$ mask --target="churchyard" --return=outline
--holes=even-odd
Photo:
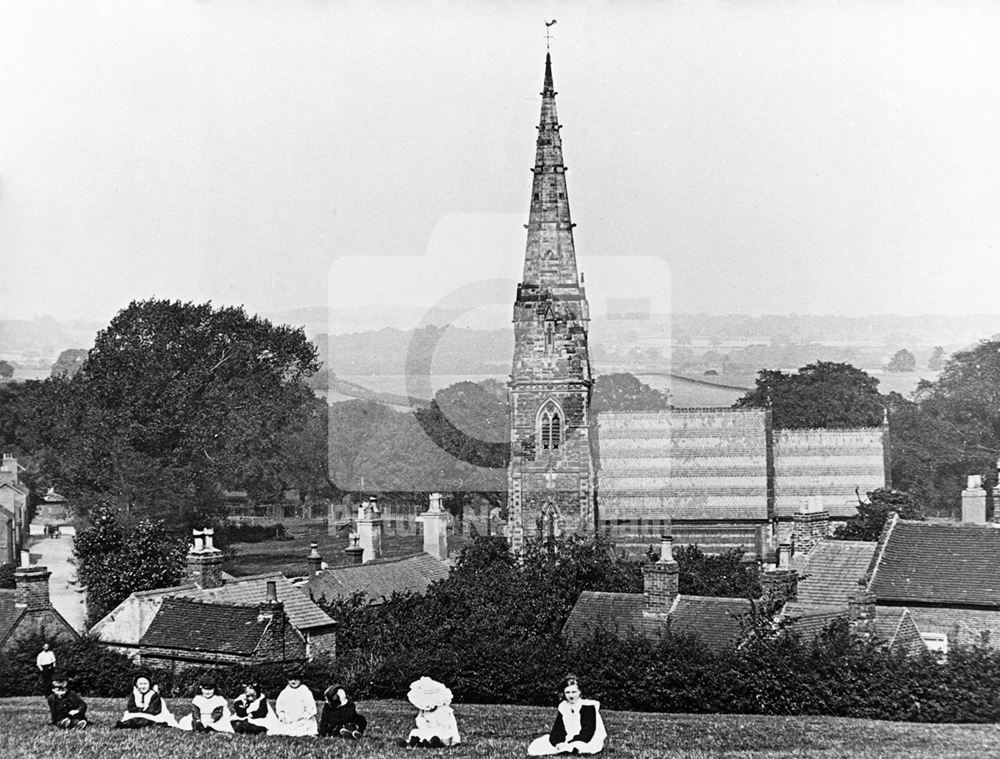
[[[540,707],[469,704],[455,705],[464,742],[452,749],[408,751],[394,746],[394,739],[410,729],[414,710],[409,703],[398,701],[371,701],[358,704],[371,720],[368,736],[357,742],[328,739],[193,734],[167,728],[138,731],[114,731],[110,727],[121,711],[118,699],[89,699],[95,723],[85,731],[63,732],[47,726],[47,708],[40,697],[0,699],[0,755],[8,759],[115,759],[138,756],[160,759],[262,759],[279,755],[330,758],[375,759],[379,757],[424,755],[456,759],[484,758],[495,759],[524,756],[529,739],[547,731],[553,710]],[[920,724],[822,717],[662,714],[606,711],[604,715],[610,738],[602,755],[622,759],[776,757],[803,759],[850,756],[867,759],[1000,756],[1000,734],[994,725]],[[175,712],[180,712],[181,700],[170,701]]]

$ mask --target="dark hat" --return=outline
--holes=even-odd
[[[199,682],[200,688],[204,689],[215,690],[217,686],[213,678],[207,677],[203,677]]]
[[[296,679],[298,680],[302,680],[303,674],[301,667],[293,666],[288,668],[285,672],[285,679],[288,680]]]

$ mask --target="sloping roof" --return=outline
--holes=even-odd
[[[963,606],[1000,607],[1000,532],[994,527],[963,524],[946,524],[896,520],[885,529],[869,587],[880,604],[887,602],[932,604],[942,606]]]
[[[286,614],[293,625],[302,631],[335,624],[334,620],[315,604],[301,588],[295,586],[280,572],[235,578],[216,588],[204,589],[192,586],[168,594],[174,597],[179,597],[209,600],[221,603],[254,604],[266,601],[267,583],[274,581],[278,600],[284,604]]]
[[[805,605],[826,604],[846,606],[849,594],[856,593],[860,588],[859,581],[863,580],[876,549],[878,543],[865,541],[845,541],[824,539],[820,541],[800,562],[794,562],[800,576],[797,600]]]
[[[324,597],[329,601],[350,596],[357,592],[364,593],[371,602],[378,602],[389,597],[394,593],[425,593],[431,583],[446,578],[450,571],[448,565],[426,554],[422,553],[414,556],[370,563],[329,568],[310,576],[303,591],[317,601]]]
[[[672,632],[696,635],[709,647],[718,650],[738,643],[742,630],[740,618],[751,610],[751,602],[746,599],[694,596],[678,596],[669,615],[665,617],[648,617],[644,615],[644,595],[636,594],[583,591],[577,601],[563,629],[563,634],[569,637],[578,637],[598,629],[620,634],[632,632],[649,637],[656,637],[669,625]]]
[[[9,488],[22,495],[26,495],[29,493],[29,489],[25,486],[18,482],[13,482],[7,481],[5,482],[0,482],[0,488]]]
[[[825,507],[832,517],[849,517],[856,513],[857,502],[856,489],[862,493],[886,486],[885,447],[885,429],[879,427],[847,429],[798,429],[776,430],[773,435],[774,449],[774,512],[778,517],[789,517],[798,512],[809,496],[823,495]]]
[[[763,520],[767,518],[767,455],[766,412],[758,409],[723,409],[683,409],[646,413],[602,412],[598,415],[598,459],[601,515],[605,519],[740,519]]]
[[[748,599],[696,596],[679,596],[673,612],[669,616],[671,628],[674,632],[698,635],[709,648],[720,649],[735,645],[739,642],[742,631],[740,619],[751,611],[751,603]]]
[[[15,607],[15,591],[12,589],[0,589],[0,643],[3,643],[15,627],[25,612],[25,607]]]
[[[269,620],[259,621],[257,607],[203,602],[177,598],[166,598],[140,642],[143,647],[167,648],[188,651],[209,652],[250,656],[256,650],[267,627]]]
[[[840,605],[804,603],[797,601],[786,603],[781,613],[781,620],[786,623],[788,630],[798,633],[804,643],[810,643],[828,626],[834,621],[848,616],[848,609],[845,603]]]

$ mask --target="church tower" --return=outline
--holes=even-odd
[[[577,270],[566,182],[550,58],[547,53],[535,160],[522,282],[518,285],[513,317],[515,342],[512,372],[509,384],[512,446],[508,488],[509,525],[508,534],[512,549],[519,552],[532,537],[554,537],[569,533],[592,534],[595,529],[595,481],[590,439],[591,372],[588,347],[589,310],[582,279]]]

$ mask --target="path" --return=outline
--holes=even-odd
[[[52,605],[74,629],[81,633],[84,629],[86,616],[84,593],[75,583],[75,566],[71,563],[73,540],[70,536],[60,538],[47,538],[30,545],[30,551],[33,556],[33,564],[46,566],[52,574],[49,580],[50,598]]]

